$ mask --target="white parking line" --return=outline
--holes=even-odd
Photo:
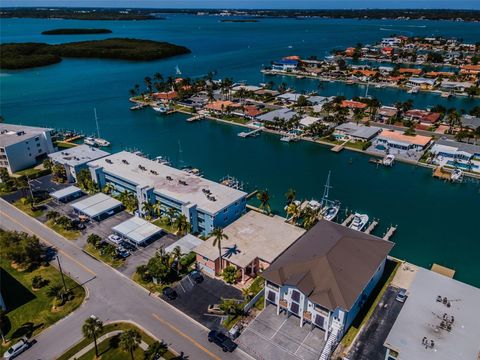
[[[280,330],[283,326],[288,320],[288,316],[283,322],[277,329],[274,334],[270,337],[270,339],[274,339],[272,338],[275,337],[275,336]]]
[[[299,359],[303,359],[299,357],[286,348],[278,344],[270,339],[266,337],[260,333],[251,328],[249,328],[248,331],[250,331],[256,335],[260,337],[272,345],[278,348],[292,356],[294,358]]]

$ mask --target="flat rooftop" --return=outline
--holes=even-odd
[[[162,232],[161,228],[139,217],[135,216],[123,222],[112,228],[112,232],[113,231],[134,242],[137,244],[141,244],[154,236]]]
[[[50,196],[58,200],[71,196],[82,193],[84,192],[81,189],[77,187],[72,185],[54,192],[50,193]]]
[[[411,360],[452,360],[477,359],[480,351],[480,311],[477,310],[480,303],[480,289],[425,269],[419,268],[411,286],[409,290],[407,299],[400,313],[385,342],[385,346],[399,353],[399,358]],[[450,331],[443,329],[441,325],[444,314],[449,321],[454,316]],[[434,341],[434,348],[425,348],[422,342],[423,337]],[[436,300],[439,295],[442,299],[446,297],[451,306],[449,307]]]
[[[285,222],[285,219],[277,216],[271,217],[254,211],[250,211],[224,229],[224,234],[228,235],[228,239],[222,239],[222,247],[224,250],[224,258],[230,262],[240,267],[245,267],[251,263],[254,259],[259,258],[267,262],[271,263],[301,236],[304,234],[305,230]],[[213,246],[214,239],[212,236],[195,249],[195,252],[213,261],[219,257],[217,246]]]
[[[104,171],[112,174],[138,186],[145,187],[153,187],[157,193],[166,197],[174,199],[183,203],[197,204],[198,208],[211,214],[215,214],[237,201],[239,201],[246,197],[247,193],[229,187],[186,172],[172,167],[160,164],[156,162],[126,151],[123,151],[89,163],[90,167],[103,167]],[[202,189],[208,189],[216,201],[209,200]]]
[[[86,163],[109,155],[109,153],[100,149],[83,144],[83,145],[76,146],[68,149],[52,153],[48,155],[52,161],[63,165],[67,165],[73,167],[84,164]]]
[[[365,139],[369,139],[371,138],[381,131],[381,128],[373,126],[358,125],[352,122],[348,122],[335,127],[336,130],[342,131],[351,136],[360,138]]]
[[[177,246],[180,248],[182,254],[187,254],[194,250],[195,248],[204,242],[204,241],[197,237],[191,234],[187,234],[172,244],[165,248],[165,252],[168,253],[172,252]]]
[[[49,128],[35,127],[29,126],[0,123],[0,147],[5,147],[28,139],[34,136],[42,134],[47,131],[53,130]]]
[[[422,146],[426,146],[432,139],[432,137],[425,136],[421,135],[414,135],[412,136],[406,135],[398,131],[387,130],[383,130],[377,137],[390,141],[411,144]]]
[[[70,205],[76,210],[92,218],[99,216],[122,205],[121,202],[103,193],[99,193],[84,199]]]

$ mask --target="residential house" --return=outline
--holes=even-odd
[[[341,107],[345,108],[354,109],[365,109],[369,106],[366,104],[358,101],[348,100],[343,100],[341,103]]]
[[[385,123],[390,121],[390,119],[391,119],[397,115],[398,111],[399,110],[395,107],[389,106],[383,106],[378,109],[376,116],[377,121],[383,122]]]
[[[279,71],[289,71],[294,70],[298,67],[299,61],[294,59],[281,59],[283,60],[274,61],[271,66],[272,70]]]
[[[407,82],[407,86],[414,87],[418,87],[424,90],[430,90],[434,88],[437,79],[436,78],[430,79],[432,78],[416,77],[410,77]]]
[[[480,128],[480,117],[476,117],[471,115],[463,115],[461,118],[462,127],[467,129],[475,131],[476,129]]]
[[[368,126],[361,124],[357,124],[352,122],[349,122],[338,125],[335,129],[333,135],[339,140],[343,141],[348,140],[365,142],[369,141],[382,131],[382,129],[378,127],[372,126]]]
[[[389,130],[384,129],[375,139],[374,143],[375,147],[380,147],[378,148],[382,150],[391,149],[395,149],[405,151],[424,151],[431,142],[433,138],[428,136],[416,135],[406,135],[399,131]]]
[[[440,85],[440,90],[444,91],[448,91],[458,93],[462,93],[474,85],[472,82],[461,82],[453,81],[443,80]]]
[[[242,106],[238,103],[233,102],[228,100],[217,100],[206,104],[205,109],[213,113],[219,114],[223,114],[224,113],[241,107]]]
[[[158,100],[168,101],[176,99],[178,97],[178,93],[177,92],[172,90],[173,91],[163,92],[157,92],[152,94],[153,97]]]
[[[401,68],[397,71],[401,74],[412,75],[414,75],[418,76],[422,74],[422,69],[412,68]]]
[[[445,157],[450,158],[456,160],[462,160],[468,162],[475,158],[480,159],[480,145],[469,144],[452,140],[444,139],[438,139],[432,147],[430,151],[437,157]]]
[[[298,117],[299,115],[298,113],[288,108],[278,108],[278,109],[268,112],[259,116],[257,116],[257,120],[264,122],[276,122],[276,121],[281,119],[287,121],[291,120],[294,118]]]
[[[424,110],[416,109],[412,109],[404,113],[404,119],[416,122],[422,125],[429,126],[436,124],[440,119],[441,118],[441,114],[440,113],[432,112]]]
[[[299,97],[304,96],[305,98],[305,95],[298,93],[285,93],[277,96],[276,99],[277,99],[283,102],[281,103],[288,104],[296,104],[299,98]]]
[[[306,116],[299,120],[299,126],[302,128],[308,127],[322,120],[322,119],[323,118],[319,117]]]
[[[228,266],[233,266],[238,269],[238,280],[244,284],[248,279],[256,277],[258,273],[268,268],[273,261],[298,239],[306,230],[288,223],[282,217],[265,215],[255,211],[250,211],[226,227],[223,231],[228,238],[221,239],[221,259],[217,244],[213,245],[215,240],[212,236],[195,248],[197,267],[206,274],[212,276],[221,275],[223,269]]]
[[[349,228],[333,222],[321,220],[274,261],[262,274],[266,281],[265,290],[265,302],[277,306],[277,315],[282,312],[299,318],[299,327],[307,323],[325,330],[325,339],[334,326],[341,336],[346,332],[374,289],[383,274],[387,256],[394,245],[393,243]]]

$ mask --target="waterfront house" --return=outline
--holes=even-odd
[[[234,266],[238,271],[238,281],[244,283],[249,279],[256,277],[258,273],[268,268],[273,261],[299,238],[306,230],[288,223],[283,218],[276,216],[272,217],[255,211],[250,211],[226,227],[223,232],[229,238],[221,240],[221,259],[217,246],[212,246],[215,238],[211,237],[195,248],[197,267],[209,276],[216,276],[221,275],[223,269],[228,266]]]
[[[369,106],[366,104],[358,101],[350,100],[343,100],[341,103],[341,107],[345,108],[354,109],[365,109]]]
[[[257,116],[257,120],[264,122],[275,122],[278,120],[282,120],[280,119],[287,121],[291,120],[294,118],[299,116],[298,113],[288,108],[278,108],[280,109],[273,110],[264,114]]]
[[[345,54],[348,58],[349,57],[353,56],[356,50],[356,48],[352,47],[350,47],[345,49]]]
[[[403,151],[421,151],[425,150],[432,140],[433,138],[428,136],[416,135],[406,135],[399,131],[389,130],[385,129],[374,139],[374,146],[379,150],[384,151],[388,149],[395,149]]]
[[[154,161],[126,151],[123,151],[92,162],[88,164],[93,181],[102,189],[108,184],[112,184],[114,188],[114,195],[126,191],[133,193],[137,198],[140,211],[143,215],[142,204],[146,202],[153,204],[159,201],[163,208],[163,212],[167,212],[169,208],[173,209],[176,213],[185,215],[191,226],[192,232],[207,235],[216,227],[223,227],[231,223],[242,215],[246,208],[246,193],[166,165],[160,164]]]
[[[430,90],[434,88],[437,79],[435,78],[414,77],[410,77],[407,82],[407,86],[414,87],[419,87],[424,90]]]
[[[452,72],[436,71],[430,71],[425,74],[425,77],[430,78],[436,78],[438,77],[447,78],[451,77],[455,75],[456,74]]]
[[[480,128],[480,117],[476,117],[471,115],[464,115],[461,117],[461,121],[462,127],[467,129],[475,131],[476,129]]]
[[[67,177],[67,182],[75,182],[77,179],[77,175],[80,170],[88,168],[87,163],[104,157],[110,155],[108,152],[84,144],[52,153],[48,155],[52,163],[61,165],[64,167]]]
[[[264,113],[266,111],[263,109],[256,105],[246,105],[241,108],[238,108],[233,111],[233,114],[236,115],[244,117],[251,120],[255,119],[258,116]]]
[[[152,94],[153,97],[158,100],[167,101],[173,100],[177,98],[178,97],[178,93],[175,91],[169,91],[167,92],[157,92]]]
[[[278,91],[270,89],[261,89],[254,92],[255,94],[266,98],[276,97],[279,93]]]
[[[458,93],[463,93],[468,89],[473,86],[474,86],[474,83],[470,82],[463,82],[453,81],[443,80],[440,85],[440,90]]]
[[[306,117],[301,118],[299,122],[299,126],[302,128],[308,127],[322,120],[322,118],[320,117],[304,116]]]
[[[378,109],[376,116],[377,121],[386,123],[390,121],[390,119],[391,119],[397,115],[398,111],[399,110],[395,107],[389,106],[383,106]]]
[[[460,67],[460,74],[472,75],[476,75],[480,74],[480,65],[464,65]]]
[[[232,111],[232,110],[237,109],[241,107],[241,104],[237,103],[227,100],[217,100],[206,104],[205,109],[212,113],[217,114],[221,114]]]
[[[474,287],[429,270],[419,268],[412,282],[407,291],[407,297],[384,343],[386,353],[385,360],[407,359],[412,360],[467,360],[478,359],[480,348],[480,313],[477,308],[480,303],[480,289]]]
[[[412,109],[404,113],[404,119],[407,120],[419,123],[419,124],[427,126],[430,126],[435,124],[440,120],[441,114],[436,112],[432,112],[425,110],[416,109]]]
[[[276,71],[291,71],[297,68],[299,63],[299,61],[294,59],[285,59],[284,57],[284,59],[276,61],[273,62],[271,68]]]
[[[480,146],[456,141],[447,139],[438,139],[432,147],[430,151],[434,155],[438,158],[439,157],[449,158],[453,160],[462,161],[468,162],[475,158],[480,159]]]
[[[336,139],[343,141],[348,140],[365,142],[369,141],[382,131],[381,128],[373,126],[368,126],[361,124],[357,124],[352,122],[348,122],[339,125],[335,127],[334,135]]]
[[[51,133],[52,129],[46,128],[0,123],[0,167],[6,168],[10,174],[33,166],[43,159],[50,153],[54,151],[54,147],[51,138]]]
[[[402,40],[398,37],[391,37],[389,38],[384,38],[382,39],[380,44],[384,47],[387,46],[397,46],[401,44],[402,42]]]
[[[389,46],[385,46],[387,47],[383,47],[381,50],[382,55],[384,55],[388,57],[392,57],[394,53],[394,48]]]
[[[286,93],[279,95],[275,98],[278,100],[283,101],[281,102],[288,105],[292,104],[296,104],[300,96],[304,96],[305,97],[303,94],[297,93]]]
[[[282,254],[262,274],[266,281],[265,288],[265,303],[276,306],[278,316],[281,312],[298,317],[301,328],[306,322],[325,331],[325,339],[334,327],[340,337],[346,332],[382,276],[387,256],[394,245],[392,242],[354,230],[333,222],[321,220]]]
[[[398,70],[399,74],[414,75],[418,76],[422,74],[422,69],[412,68],[401,68]]]

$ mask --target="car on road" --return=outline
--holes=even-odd
[[[207,309],[207,313],[217,315],[225,315],[225,311],[224,311],[221,309],[219,304],[210,304]]]
[[[31,345],[27,340],[26,338],[22,338],[19,342],[16,343],[7,350],[3,355],[4,359],[12,359],[19,355],[28,349]]]
[[[118,245],[119,244],[122,242],[122,238],[120,236],[113,234],[112,234],[108,236],[108,240],[113,243]]]
[[[162,291],[163,295],[170,300],[174,300],[176,299],[178,295],[176,291],[170,287],[165,287]]]
[[[407,297],[406,290],[404,289],[400,289],[398,293],[397,292],[396,300],[402,303],[404,303]]]
[[[237,345],[236,343],[232,341],[229,337],[221,332],[214,330],[213,330],[209,332],[208,337],[208,341],[214,343],[220,347],[221,347],[224,352],[232,352],[236,349]]]
[[[189,275],[192,280],[196,283],[199,284],[203,282],[204,278],[202,274],[198,271],[196,270],[192,270]]]

